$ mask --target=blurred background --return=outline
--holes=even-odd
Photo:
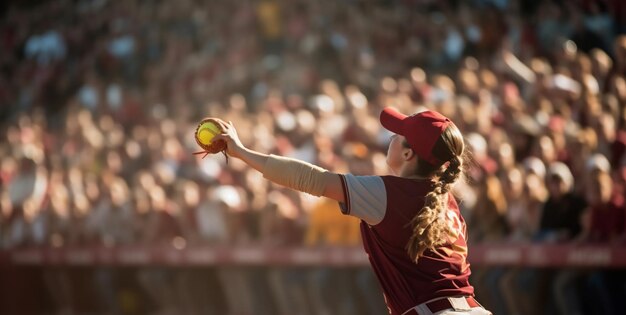
[[[192,135],[199,119],[210,115],[234,122],[245,145],[262,152],[295,157],[341,173],[388,175],[385,156],[390,134],[379,126],[378,115],[383,106],[394,106],[407,114],[430,108],[446,114],[460,127],[472,152],[466,180],[455,188],[468,226],[473,283],[479,301],[496,314],[622,314],[626,292],[626,184],[626,3],[621,0],[370,0],[176,0],[106,0],[4,1],[0,5],[0,314],[386,314],[382,295],[360,246],[358,220],[340,215],[337,203],[276,187],[239,161],[218,155],[200,158]]]

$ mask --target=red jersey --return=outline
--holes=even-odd
[[[624,225],[625,213],[624,208],[615,202],[610,202],[597,206],[591,207],[591,224],[589,234],[589,240],[596,242],[607,242],[613,240],[623,233],[624,229]]]
[[[412,233],[411,221],[423,207],[425,195],[432,190],[431,182],[427,180],[418,180],[392,176],[356,176],[348,174],[341,176],[346,201],[341,206],[343,213],[361,218],[361,234],[365,250],[368,254],[370,263],[381,285],[390,314],[398,315],[415,306],[438,297],[461,296],[473,296],[474,290],[469,283],[470,267],[467,261],[466,226],[453,195],[449,193],[447,217],[456,235],[450,235],[448,242],[434,250],[427,250],[419,259],[417,264],[412,261],[407,252],[407,245]]]

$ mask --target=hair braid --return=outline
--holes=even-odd
[[[425,196],[424,206],[411,222],[414,226],[412,235],[407,244],[407,249],[410,256],[416,263],[425,250],[431,249],[444,243],[447,239],[445,235],[452,232],[446,220],[446,215],[448,195],[455,181],[460,178],[462,171],[462,159],[458,156],[454,155],[449,161],[447,167],[443,166],[434,174],[434,186],[432,191]]]

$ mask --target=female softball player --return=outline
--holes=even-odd
[[[434,111],[427,111],[409,116],[404,115],[392,108],[385,108],[379,116],[382,126],[394,133],[387,154],[387,163],[396,176],[356,176],[349,174],[337,174],[302,161],[273,155],[267,155],[248,149],[242,145],[232,122],[218,121],[224,132],[215,139],[225,141],[227,145],[226,153],[230,156],[241,159],[250,166],[263,173],[264,177],[281,185],[317,196],[324,196],[338,201],[343,213],[360,218],[362,239],[372,267],[381,285],[390,315],[470,314],[475,315],[491,314],[473,298],[474,290],[469,281],[470,267],[467,261],[466,225],[451,191],[452,184],[461,177],[464,151],[464,141],[459,130],[448,118]]]

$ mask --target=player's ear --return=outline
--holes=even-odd
[[[416,155],[415,152],[410,148],[404,148],[403,153],[403,157],[405,161],[408,161],[412,159],[417,156]]]

